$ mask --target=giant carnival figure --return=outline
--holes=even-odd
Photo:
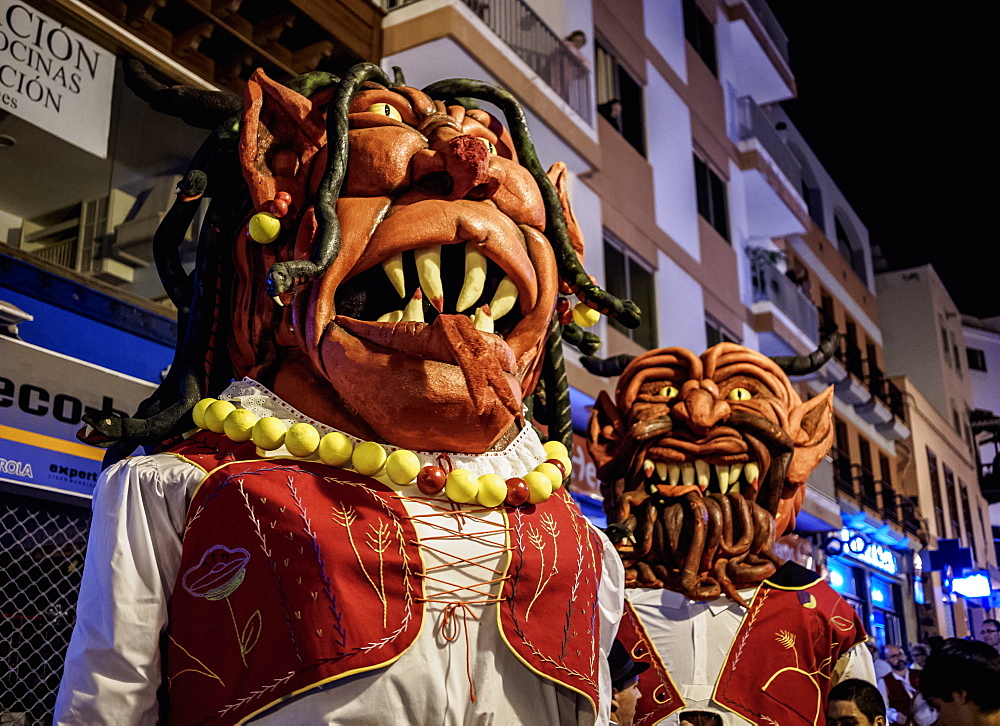
[[[852,608],[813,571],[774,556],[774,538],[791,530],[804,497],[807,478],[832,446],[832,387],[803,402],[785,373],[805,374],[819,367],[831,354],[839,337],[833,334],[810,356],[773,359],[733,343],[719,343],[699,356],[683,348],[658,349],[635,358],[583,359],[588,368],[601,375],[620,375],[613,399],[602,391],[590,419],[589,448],[598,466],[610,528],[626,569],[627,604],[618,636],[631,650],[633,659],[653,665],[640,676],[641,698],[634,723],[727,726],[746,723],[786,726],[823,723],[827,690],[842,677],[875,679],[862,625]]]
[[[133,63],[129,84],[154,107],[216,131],[195,157],[154,240],[157,268],[178,311],[179,344],[168,378],[132,419],[91,418],[83,440],[111,447],[95,496],[92,535],[55,721],[65,724],[415,724],[591,724],[608,722],[610,684],[606,659],[623,605],[622,564],[611,544],[580,514],[562,485],[570,469],[565,443],[572,437],[561,341],[593,353],[596,338],[579,327],[605,312],[634,327],[639,310],[597,288],[581,267],[582,241],[567,202],[565,167],[543,172],[529,137],[522,110],[510,94],[486,83],[448,79],[419,90],[367,63],[353,67],[343,78],[316,72],[281,85],[255,72],[242,98],[162,85]],[[212,198],[201,231],[193,275],[182,268],[177,249],[203,198]],[[473,98],[498,107],[508,123],[480,109]],[[140,444],[156,453],[117,461]],[[531,420],[548,426],[544,445]],[[574,310],[560,292],[582,300]]]

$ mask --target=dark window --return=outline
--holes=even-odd
[[[713,74],[717,76],[717,64],[714,29],[714,25],[694,0],[684,0],[683,6],[685,37]]]
[[[725,182],[704,162],[698,156],[694,156],[695,175],[698,211],[725,240],[730,240]]]
[[[954,473],[948,466],[944,465],[943,468],[945,493],[948,501],[951,529],[948,536],[955,539],[960,537],[958,502]]]
[[[605,282],[608,292],[620,298],[632,300],[641,310],[641,321],[638,328],[630,330],[611,318],[610,324],[616,329],[647,349],[655,348],[657,344],[654,276],[652,272],[634,257],[620,241],[605,229],[604,250]]]
[[[824,224],[824,219],[822,203],[822,194],[819,188],[811,186],[803,179],[801,189],[803,198],[807,205],[809,215],[819,228],[823,230]]]
[[[965,528],[965,544],[972,549],[974,562],[978,562],[978,555],[974,533],[972,524],[972,520],[968,490],[964,482],[959,479],[958,482],[961,500],[963,521]]]
[[[971,348],[966,348],[968,367],[970,370],[987,371],[985,355],[983,350]]]
[[[864,254],[859,244],[848,231],[846,227],[839,217],[835,215],[835,233],[837,246],[840,253],[849,263],[854,272],[867,284],[867,276],[864,258]]]
[[[711,347],[722,342],[728,342],[739,343],[739,339],[711,316],[706,314],[706,320],[705,325],[706,333],[707,347]]]
[[[598,111],[639,153],[645,155],[643,88],[619,62],[616,56],[598,41],[595,45],[595,59],[596,65],[595,78],[597,94]]]
[[[952,364],[950,354],[950,346],[947,331],[943,326],[940,330],[943,348],[943,353],[946,364],[950,367]]]
[[[928,462],[931,491],[934,505],[935,517],[937,527],[938,537],[943,538],[947,536],[944,525],[943,502],[940,487],[940,480],[937,456],[927,447],[926,452]]]

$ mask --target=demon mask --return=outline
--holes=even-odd
[[[394,83],[374,64],[358,64],[341,79],[326,73],[307,74],[280,85],[258,70],[247,83],[245,99],[159,84],[133,62],[128,67],[128,84],[154,107],[216,131],[197,154],[153,242],[159,273],[179,313],[179,345],[168,379],[131,420],[91,417],[85,440],[99,445],[119,441],[119,454],[138,443],[156,444],[190,427],[189,409],[201,396],[218,394],[233,378],[251,375],[305,414],[359,437],[414,449],[479,453],[503,444],[529,412],[550,426],[549,438],[571,441],[560,339],[593,353],[600,341],[571,323],[567,301],[556,302],[560,291],[632,328],[638,324],[638,308],[599,289],[581,268],[582,240],[568,205],[565,167],[559,163],[546,173],[539,164],[520,107],[509,93],[487,84],[456,78],[419,90],[406,86],[399,71]],[[186,273],[176,252],[203,196],[211,199],[200,237],[195,274]],[[508,124],[479,108],[471,97],[494,104]]]
[[[807,477],[827,453],[832,443],[832,387],[803,403],[778,363],[753,350],[724,342],[697,356],[682,347],[653,350],[633,360],[620,375],[614,402],[604,391],[596,402],[589,426],[589,448],[602,478],[606,512],[625,564],[627,586],[672,588],[695,600],[713,599],[723,593],[744,605],[735,589],[759,583],[774,572],[780,563],[772,552],[773,540],[792,528],[804,495]]]

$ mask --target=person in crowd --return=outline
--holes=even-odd
[[[911,646],[910,651],[910,656],[912,661],[911,666],[911,679],[917,675],[915,671],[919,672],[923,669],[925,665],[930,652],[929,646],[919,643]],[[919,679],[917,679],[916,686],[919,690]]]
[[[874,640],[869,639],[865,644],[872,656],[875,672],[876,679],[879,679],[891,671],[891,667],[883,657],[878,645]]]
[[[987,619],[983,621],[980,633],[982,642],[996,649],[1000,650],[1000,621],[993,619]]]
[[[866,681],[859,679],[846,679],[830,689],[826,713],[826,726],[886,726],[886,709],[885,702],[878,689]]]
[[[921,676],[921,690],[924,698],[940,712],[938,723],[942,726],[1000,726],[1000,654],[986,643],[949,638],[938,648],[933,648]]]
[[[909,661],[905,649],[898,645],[891,644],[884,647],[883,654],[892,669],[878,680],[878,689],[886,703],[888,724],[932,724],[936,716],[922,699],[918,700],[918,675],[913,675],[909,667]]]
[[[611,723],[620,726],[632,726],[637,704],[642,695],[638,683],[640,674],[650,667],[648,663],[636,663],[620,640],[616,639],[608,656],[612,686]]]

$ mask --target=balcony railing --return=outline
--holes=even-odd
[[[784,60],[787,64],[789,61],[788,44],[788,39],[773,12],[765,0],[747,0],[747,3],[754,12]]]
[[[864,359],[861,349],[854,345],[849,344],[845,338],[835,352],[835,356],[844,366],[847,371],[852,374],[861,381],[865,381]]]
[[[845,493],[852,497],[857,497],[849,456],[835,447],[830,449],[830,454],[833,465],[834,483],[837,490]]]
[[[819,340],[819,312],[810,299],[796,283],[783,274],[769,258],[767,251],[759,248],[751,248],[748,252],[750,259],[754,302],[763,301],[773,302],[815,345]]]
[[[546,83],[583,119],[589,124],[593,119],[593,107],[590,94],[589,69],[523,0],[462,0],[463,4],[482,20]],[[384,0],[386,10],[391,11],[420,1],[416,0]]]
[[[890,482],[883,481],[878,481],[878,487],[880,491],[882,508],[882,515],[885,520],[899,524],[899,506],[897,500],[897,495]]]
[[[905,496],[900,496],[899,500],[900,514],[904,531],[914,534],[919,533],[923,528],[917,500],[913,498]]]
[[[797,193],[801,193],[801,164],[797,161],[789,148],[774,129],[774,124],[749,95],[738,99],[738,113],[739,141],[756,140],[765,150],[788,180]]]
[[[852,468],[862,504],[874,510],[878,510],[879,508],[877,483],[873,473],[866,468],[858,464],[853,464]]]

